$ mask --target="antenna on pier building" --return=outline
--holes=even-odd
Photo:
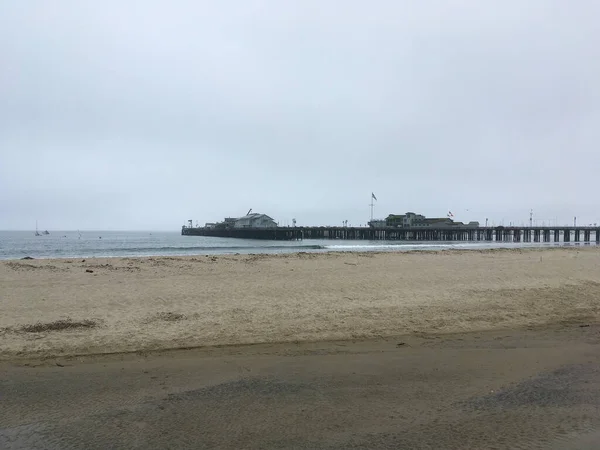
[[[533,211],[531,208],[530,213],[530,228],[532,227],[533,215]]]

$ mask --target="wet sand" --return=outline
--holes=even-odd
[[[70,260],[26,260],[0,262],[0,359],[7,360],[35,356],[90,354],[236,344],[361,339],[421,333],[441,333],[504,329],[562,323],[596,322],[600,314],[600,248],[583,246],[568,248],[514,250],[389,253],[347,253],[195,257],[129,258]]]
[[[227,449],[591,449],[600,448],[600,327],[581,324],[530,330],[514,330],[446,335],[413,335],[387,339],[337,342],[268,344],[137,354],[59,358],[0,363],[0,449],[162,449],[166,448]]]

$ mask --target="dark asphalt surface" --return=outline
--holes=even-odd
[[[267,345],[179,351],[147,355],[121,355],[38,361],[18,361],[0,363],[0,449],[163,449],[168,448],[283,449],[600,449],[600,328],[573,325],[549,330],[530,330],[429,337],[408,337],[376,341]]]

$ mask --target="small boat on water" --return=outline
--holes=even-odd
[[[39,232],[38,227],[38,223],[36,220],[36,225],[35,236],[49,235],[50,233],[46,230],[41,233]]]

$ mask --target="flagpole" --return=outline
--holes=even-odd
[[[374,200],[376,201],[377,199],[372,191],[371,197],[371,201],[370,205],[371,209],[371,222],[373,222],[373,216]]]

